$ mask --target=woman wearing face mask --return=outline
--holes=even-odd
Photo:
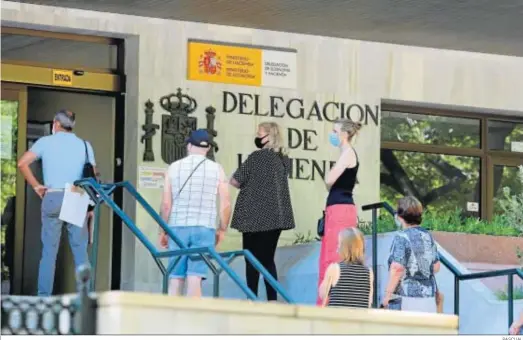
[[[277,274],[274,257],[281,231],[295,228],[295,224],[290,197],[288,179],[290,168],[290,161],[283,148],[279,126],[272,122],[266,122],[258,125],[257,134],[254,143],[259,150],[253,152],[249,156],[234,173],[230,181],[231,185],[240,190],[236,203],[230,228],[236,229],[242,233],[243,248],[250,251],[277,280]],[[246,264],[246,277],[248,287],[257,295],[258,289],[259,273],[250,264]],[[277,300],[277,292],[265,282],[268,301]]]
[[[358,158],[355,150],[352,145],[354,138],[362,126],[360,123],[347,120],[337,120],[329,137],[331,145],[340,149],[340,156],[334,167],[330,171],[326,177],[326,185],[329,192],[326,205],[325,214],[325,226],[321,244],[319,266],[319,284],[324,281],[325,271],[330,264],[339,262],[339,256],[337,251],[338,235],[344,228],[357,226],[357,209],[353,197],[353,190],[357,181],[357,176],[359,165]],[[319,296],[317,300],[317,305],[322,305],[322,300]]]
[[[398,201],[397,213],[395,217],[396,225],[402,228],[396,235],[393,241],[389,258],[389,279],[382,305],[392,309],[433,313],[437,313],[437,289],[435,275],[440,270],[440,264],[436,244],[430,233],[421,226],[423,209],[421,203],[415,198],[410,196],[402,198]]]

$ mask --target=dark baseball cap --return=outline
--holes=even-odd
[[[192,145],[199,147],[205,148],[210,146],[210,137],[206,129],[198,129],[193,131],[192,131],[188,138],[187,137],[186,142],[191,144]]]

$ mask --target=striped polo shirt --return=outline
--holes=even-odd
[[[170,227],[187,226],[201,226],[209,228],[216,228],[217,224],[217,201],[218,187],[220,179],[221,166],[217,163],[208,159],[202,155],[190,155],[170,165],[168,172],[172,190],[173,203],[168,223]],[[188,180],[180,193],[180,190],[187,179]],[[196,169],[190,178],[188,179],[194,169]]]

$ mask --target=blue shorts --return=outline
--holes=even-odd
[[[215,229],[201,226],[181,226],[179,227],[172,227],[171,229],[188,248],[211,247],[214,249],[215,245],[215,237],[216,233]],[[181,256],[181,258],[170,274],[170,278],[177,278],[182,279],[188,276],[195,276],[205,279],[209,268],[208,267],[201,257],[197,260],[192,260],[187,256]],[[169,239],[169,250],[178,250],[179,248],[174,242],[173,240]],[[177,258],[170,258],[170,263],[176,259]],[[194,258],[199,255],[190,255]]]

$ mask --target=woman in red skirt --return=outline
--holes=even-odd
[[[339,159],[326,177],[326,185],[329,190],[325,213],[325,226],[324,233],[321,244],[319,266],[319,280],[318,285],[323,281],[326,269],[330,264],[339,262],[338,247],[338,236],[341,231],[348,227],[357,227],[357,209],[354,202],[353,195],[353,190],[357,180],[357,174],[359,166],[358,158],[356,152],[351,144],[355,136],[362,127],[361,123],[355,122],[348,120],[339,120],[335,122],[333,130],[329,135],[329,139],[332,146],[339,148],[341,153]],[[321,300],[318,296],[317,304],[321,306]]]

